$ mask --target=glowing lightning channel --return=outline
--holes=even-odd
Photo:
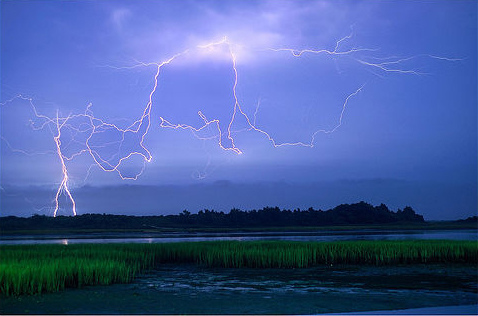
[[[220,123],[218,119],[208,120],[200,110],[198,114],[204,122],[204,125],[197,127],[185,124],[174,124],[160,116],[160,127],[166,128],[190,130],[198,139],[211,139],[200,137],[196,134],[206,129],[209,125],[214,124],[218,131],[218,144],[221,149],[234,152],[240,154],[244,153],[235,145],[235,141],[232,135],[232,127],[237,115],[242,115],[246,121],[248,126],[247,130],[252,130],[262,134],[269,140],[273,147],[292,146],[314,147],[315,137],[320,133],[328,134],[334,132],[342,125],[342,121],[345,110],[350,98],[356,95],[363,90],[364,84],[355,91],[347,96],[342,106],[342,110],[340,115],[338,124],[333,129],[327,130],[322,129],[318,130],[313,133],[309,142],[298,141],[296,142],[287,142],[279,143],[266,131],[256,126],[257,113],[260,103],[257,105],[253,120],[244,112],[239,101],[236,93],[238,82],[237,59],[232,49],[232,45],[225,36],[221,41],[211,43],[206,45],[198,46],[198,48],[208,48],[219,45],[227,45],[228,50],[232,63],[232,67],[234,75],[234,82],[232,90],[234,101],[233,112],[228,124],[227,131],[227,137],[231,143],[231,147],[225,147],[222,143],[223,132],[220,127]],[[324,53],[332,55],[343,55],[365,50],[369,51],[372,49],[352,49],[348,51],[340,52],[338,50],[341,42],[351,37],[351,34],[339,40],[336,44],[334,51],[324,50],[303,50],[299,51],[292,49],[283,48],[279,49],[268,49],[276,52],[287,51],[291,53],[296,57],[300,57],[303,53],[313,53],[315,54]]]
[[[362,59],[354,59],[359,63],[370,67],[377,68],[383,71],[383,72],[404,74],[423,75],[427,74],[411,69],[402,69],[397,66],[403,63],[420,57],[424,57],[444,61],[453,62],[462,61],[465,59],[459,58],[451,58],[433,55],[427,54],[421,54],[403,58],[394,57],[384,58],[390,60],[382,62],[374,62],[366,61]],[[378,57],[373,59],[379,59]],[[385,60],[382,57],[381,60]]]
[[[232,151],[238,154],[242,154],[242,152],[235,144],[234,138],[232,136],[231,128],[236,116],[238,109],[241,113],[247,117],[244,113],[240,108],[236,93],[237,81],[237,76],[236,60],[235,56],[232,51],[231,45],[225,36],[221,41],[209,43],[209,44],[197,46],[197,48],[204,49],[211,48],[222,44],[226,44],[228,48],[233,63],[234,79],[233,91],[234,101],[233,113],[229,122],[227,130],[227,138],[231,143],[231,147],[227,147],[223,145],[222,140],[223,132],[220,127],[220,121],[217,119],[212,120],[208,120],[204,114],[200,110],[198,114],[204,122],[204,125],[198,128],[185,124],[173,124],[167,120],[162,117],[160,117],[161,122],[159,126],[164,128],[181,129],[187,129],[193,132],[197,136],[197,133],[203,130],[212,124],[216,125],[218,132],[218,144],[220,148],[226,151]],[[205,138],[197,137],[203,139]]]
[[[304,54],[310,53],[311,54],[317,54],[338,55],[336,56],[345,55],[350,55],[354,53],[368,51],[377,51],[377,49],[363,48],[352,48],[348,50],[340,51],[340,44],[345,41],[353,37],[353,32],[346,36],[345,36],[337,41],[334,50],[320,49],[321,50],[307,49],[300,50],[293,48],[269,48],[266,50],[277,52],[287,52],[291,53],[295,57],[300,57]]]
[[[375,67],[385,72],[394,72],[404,74],[422,75],[425,74],[414,70],[405,70],[398,68],[393,68],[389,66],[392,65],[397,65],[405,61],[411,60],[412,59],[416,57],[409,57],[407,58],[399,59],[397,60],[384,62],[380,63],[376,63],[368,62],[363,60],[357,59],[357,63],[358,62],[364,65],[372,67]]]
[[[153,66],[156,68],[153,87],[150,92],[148,100],[140,117],[126,128],[121,128],[115,124],[106,122],[94,115],[91,109],[92,103],[88,104],[84,113],[59,118],[58,111],[55,118],[51,118],[38,112],[32,99],[20,95],[1,104],[2,106],[18,98],[29,102],[35,117],[44,121],[38,127],[30,120],[31,129],[36,130],[41,130],[54,124],[55,130],[53,138],[61,165],[63,177],[55,195],[55,208],[53,216],[57,216],[59,208],[59,198],[63,193],[72,202],[72,214],[76,215],[76,203],[68,186],[69,176],[66,162],[87,152],[92,158],[94,163],[88,170],[89,175],[92,166],[97,166],[105,172],[117,172],[122,180],[135,180],[144,172],[145,164],[151,162],[153,157],[144,144],[144,140],[151,126],[151,114],[153,103],[153,97],[157,89],[162,68],[170,64],[176,59],[191,52],[191,49],[187,49],[159,63],[148,63],[140,62],[130,67],[111,67],[117,69],[128,69]],[[300,141],[279,143],[265,130],[257,127],[256,123],[260,102],[259,98],[252,121],[242,108],[236,93],[238,82],[237,58],[233,48],[233,44],[225,37],[219,41],[197,46],[195,49],[203,50],[209,49],[222,45],[226,45],[233,72],[233,110],[225,131],[221,130],[220,120],[216,118],[208,119],[202,111],[197,112],[203,123],[200,127],[178,123],[174,124],[161,116],[159,126],[164,128],[190,130],[198,139],[207,140],[217,139],[218,146],[225,151],[231,151],[237,154],[243,154],[242,150],[237,147],[233,135],[232,127],[237,117],[242,116],[247,124],[245,130],[258,132],[266,137],[273,147],[292,146],[314,147],[316,137],[319,133],[328,134],[335,132],[342,124],[344,114],[350,99],[359,94],[364,88],[365,84],[348,95],[344,101],[337,125],[330,130],[320,129],[312,134],[308,142]],[[289,48],[268,48],[261,51],[286,52],[290,53],[295,57],[300,57],[305,54],[322,54],[338,56],[351,55],[360,52],[378,50],[365,48],[353,48],[346,50],[341,50],[341,44],[352,37],[352,33],[337,41],[333,50],[322,49],[318,50],[308,49],[300,50]],[[379,69],[384,72],[391,72],[406,74],[421,75],[416,70],[402,69],[398,66],[404,62],[420,56],[427,56],[434,59],[449,61],[463,60],[429,55],[418,55],[413,57],[403,58],[394,58],[387,61],[374,63],[360,59],[354,59],[359,63],[366,66]],[[83,148],[67,156],[64,152],[61,138],[63,129],[69,129],[77,134],[87,134],[86,141],[80,143]],[[122,163],[135,155],[142,157],[143,163],[141,170],[132,176],[124,175],[120,169]],[[95,137],[106,132],[113,132],[119,135],[119,140],[95,144]],[[138,150],[128,151],[122,155],[121,151],[126,140],[133,136],[137,142]],[[117,152],[105,158],[100,151],[115,146],[119,147]],[[212,126],[217,130],[217,134],[213,136],[200,136],[199,134]],[[14,151],[29,154],[25,151],[12,148],[9,142],[2,137],[8,147]],[[228,147],[222,141],[224,135],[230,143]],[[75,120],[81,120],[80,126],[75,126]],[[79,142],[72,138],[72,142]]]
[[[64,156],[61,150],[61,139],[60,141],[61,133],[61,129],[66,122],[66,120],[60,125],[58,116],[57,112],[56,124],[57,128],[57,134],[54,138],[57,150],[57,153],[61,163],[63,177],[55,197],[55,208],[53,216],[56,217],[59,207],[59,198],[62,192],[64,191],[66,195],[72,203],[72,212],[76,217],[76,204],[74,199],[68,187],[68,171],[65,162]]]

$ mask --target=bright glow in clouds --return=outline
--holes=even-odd
[[[66,116],[61,118],[57,116],[53,118],[38,114],[32,99],[28,99],[37,119],[42,119],[41,130],[50,124],[56,124],[56,129],[54,139],[62,170],[63,177],[56,194],[53,216],[56,216],[60,207],[59,198],[62,193],[67,196],[72,205],[72,213],[76,216],[76,204],[68,186],[68,173],[67,162],[84,153],[88,153],[96,164],[105,172],[117,172],[122,180],[136,180],[143,173],[146,163],[150,162],[152,158],[150,151],[145,147],[144,142],[151,125],[151,113],[153,105],[153,98],[159,83],[159,79],[162,68],[187,55],[201,59],[206,58],[211,58],[215,61],[224,61],[224,55],[228,55],[233,74],[232,95],[233,95],[232,114],[225,124],[216,118],[209,119],[199,110],[198,115],[204,124],[196,127],[186,124],[169,122],[166,118],[160,117],[160,127],[167,128],[189,130],[199,139],[206,140],[216,140],[218,145],[221,149],[239,154],[244,153],[236,144],[233,134],[245,131],[254,131],[266,137],[274,147],[291,146],[314,147],[316,135],[320,133],[330,134],[337,130],[342,124],[343,116],[350,99],[355,96],[363,89],[364,85],[358,88],[346,97],[341,109],[337,124],[331,129],[317,129],[306,142],[294,140],[286,142],[277,142],[271,134],[255,125],[258,108],[256,108],[253,120],[242,108],[236,90],[238,83],[238,72],[236,64],[236,56],[232,45],[225,36],[223,40],[198,46],[174,55],[163,62],[155,63],[143,63],[127,68],[155,66],[155,71],[153,88],[149,94],[148,101],[140,118],[124,129],[115,124],[106,122],[94,116],[89,104],[84,113]],[[300,57],[307,54],[324,54],[334,56],[343,56],[371,50],[354,48],[344,51],[340,49],[340,43],[352,37],[352,34],[337,41],[334,50],[321,49],[317,50],[300,50],[289,48],[266,48],[273,53],[289,52],[295,57]],[[135,156],[140,156],[143,162],[141,170],[132,175],[124,175],[121,169],[123,163]],[[404,74],[419,74],[413,70],[393,68],[386,68],[385,65],[399,64],[401,60],[378,63],[358,61],[364,65],[376,67],[386,72],[392,71]],[[80,144],[83,148],[67,156],[63,151],[64,143],[76,142],[79,134],[86,142]],[[234,131],[233,126],[238,116],[242,116],[246,123],[246,130]],[[69,134],[74,136],[63,139],[62,134],[62,129],[69,129]],[[25,100],[23,96],[16,97]],[[449,60],[443,56],[442,60]],[[285,126],[286,130],[291,127]],[[7,103],[14,101],[10,99]]]
[[[306,1],[300,5],[292,1],[254,1],[247,4],[237,1],[167,1],[158,5],[125,1],[120,3],[99,2],[108,19],[99,19],[100,13],[87,4],[65,4],[84,7],[94,26],[85,26],[64,49],[54,39],[51,46],[57,49],[54,55],[44,47],[36,54],[27,50],[26,66],[32,71],[17,79],[18,73],[3,65],[1,114],[2,124],[2,193],[8,195],[8,186],[50,171],[43,184],[57,183],[49,215],[76,214],[77,208],[88,213],[75,198],[75,190],[85,184],[94,185],[101,173],[115,174],[119,180],[139,180],[159,166],[192,169],[186,162],[202,156],[209,157],[194,165],[207,165],[195,178],[208,178],[210,166],[225,164],[219,160],[269,163],[274,155],[289,155],[300,164],[317,159],[334,151],[334,138],[337,134],[337,146],[348,146],[343,137],[354,137],[370,127],[359,124],[356,118],[373,117],[385,107],[374,102],[374,96],[385,97],[376,87],[388,83],[399,87],[400,95],[391,95],[388,99],[405,100],[409,83],[441,76],[440,70],[452,71],[467,62],[470,56],[451,50],[439,50],[421,45],[394,47],[387,36],[377,36],[377,42],[369,39],[371,30],[388,23],[378,18],[373,25],[366,17],[382,10],[379,4],[324,1]],[[43,12],[45,17],[36,16],[28,21],[39,26],[42,35],[67,36],[70,31],[58,26],[65,22],[72,27],[86,16],[81,13],[62,16],[63,9],[48,0],[44,6],[29,1],[18,7],[8,1],[2,6],[2,39],[7,27],[22,29],[14,18],[3,19],[6,10],[18,9],[27,15],[36,10]],[[14,64],[19,64],[12,53],[37,40],[32,36],[13,41],[7,37],[6,42],[15,44],[2,46],[2,54]],[[37,162],[16,173],[15,157],[33,158]],[[155,12],[139,20],[140,12],[148,8]],[[338,136],[338,132],[350,118],[354,123]],[[94,31],[96,26],[100,31],[89,40],[81,37]],[[49,78],[44,84],[37,77]],[[319,148],[322,141],[330,147]],[[413,130],[405,126],[401,133]],[[427,83],[432,91],[439,89]],[[156,183],[162,183],[161,178],[155,178]],[[376,137],[366,136],[368,141]]]

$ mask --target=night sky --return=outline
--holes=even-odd
[[[72,215],[72,202],[65,190],[69,188],[78,213],[105,213],[144,215],[175,214],[185,209],[194,212],[204,209],[227,211],[234,207],[247,210],[265,207],[327,209],[342,203],[365,201],[374,204],[384,203],[394,210],[410,205],[427,220],[464,218],[477,214],[477,1],[241,1],[237,0],[87,1],[1,1],[1,160],[0,215],[28,216],[35,214],[54,215],[55,195],[60,187],[58,215]]]

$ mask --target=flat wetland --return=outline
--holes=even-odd
[[[206,268],[195,265],[183,265],[165,264],[138,276],[132,283],[106,286],[89,286],[78,289],[71,289],[55,293],[14,297],[2,297],[1,314],[315,314],[380,310],[392,310],[436,306],[469,305],[476,304],[477,291],[476,284],[476,267],[467,265],[425,264],[409,266],[371,266],[349,265],[328,266],[300,269],[250,269]]]
[[[308,241],[280,240],[284,235],[272,233],[273,240],[244,241],[240,233],[236,240],[197,242],[122,243],[83,243],[63,245],[56,244],[0,245],[0,314],[315,314],[394,310],[428,307],[467,305],[471,314],[477,314],[478,280],[478,244],[472,233],[466,240],[435,240],[407,238],[400,240],[362,240]],[[78,240],[70,237],[69,241]]]

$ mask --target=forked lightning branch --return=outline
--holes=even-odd
[[[53,216],[57,215],[61,208],[60,197],[64,195],[71,205],[71,213],[77,215],[77,205],[69,185],[69,174],[68,163],[81,155],[88,155],[96,166],[106,172],[116,172],[121,179],[137,180],[144,171],[146,164],[152,161],[152,154],[145,144],[145,139],[150,131],[151,124],[155,124],[161,128],[191,131],[198,139],[215,141],[222,150],[240,154],[247,153],[247,148],[238,147],[235,136],[240,132],[250,132],[266,138],[273,147],[295,146],[314,147],[317,135],[334,133],[342,124],[346,110],[354,97],[364,89],[365,83],[358,86],[342,101],[340,114],[332,128],[328,129],[318,128],[304,140],[291,139],[285,142],[277,141],[272,133],[256,125],[257,108],[252,117],[244,110],[244,106],[236,93],[240,77],[237,65],[238,56],[235,49],[239,47],[225,37],[221,40],[198,46],[185,50],[157,63],[139,63],[129,67],[112,67],[116,68],[126,68],[155,67],[153,85],[141,116],[125,128],[94,115],[89,103],[84,112],[65,116],[58,115],[48,116],[39,112],[32,98],[20,95],[1,103],[2,108],[17,100],[22,100],[29,103],[35,117],[31,124],[31,128],[38,131],[45,130],[51,131],[56,155],[61,169],[62,177],[55,194]],[[163,69],[184,55],[192,55],[198,52],[202,54],[213,54],[218,50],[225,52],[233,74],[232,91],[233,101],[226,107],[231,107],[231,114],[226,123],[215,117],[209,117],[201,110],[197,113],[203,123],[196,126],[174,121],[160,115],[157,119],[152,117],[153,100],[158,88],[161,84],[161,74]],[[420,75],[418,71],[402,67],[403,62],[422,56],[448,61],[459,60],[431,55],[422,55],[403,58],[372,58],[368,60],[354,56],[361,52],[376,53],[377,49],[356,48],[342,49],[342,45],[351,38],[352,34],[339,39],[333,50],[321,49],[268,48],[259,50],[261,53],[274,54],[290,54],[295,58],[301,58],[305,56],[324,55],[335,58],[350,57],[360,65],[375,72]],[[139,171],[132,175],[125,175],[120,167],[133,157],[139,157],[142,161],[142,166]],[[83,140],[77,151],[66,153],[65,146],[72,141],[68,135],[82,135]],[[26,154],[27,150],[11,147],[7,137],[2,136],[2,140],[10,150]],[[233,130],[233,124],[240,118],[247,126],[240,131]],[[101,136],[106,134],[114,134],[116,140],[112,142],[104,141]],[[106,154],[104,148],[119,148],[112,159],[110,153]],[[126,143],[126,139],[133,139],[136,144]],[[124,149],[130,145],[130,149]]]

